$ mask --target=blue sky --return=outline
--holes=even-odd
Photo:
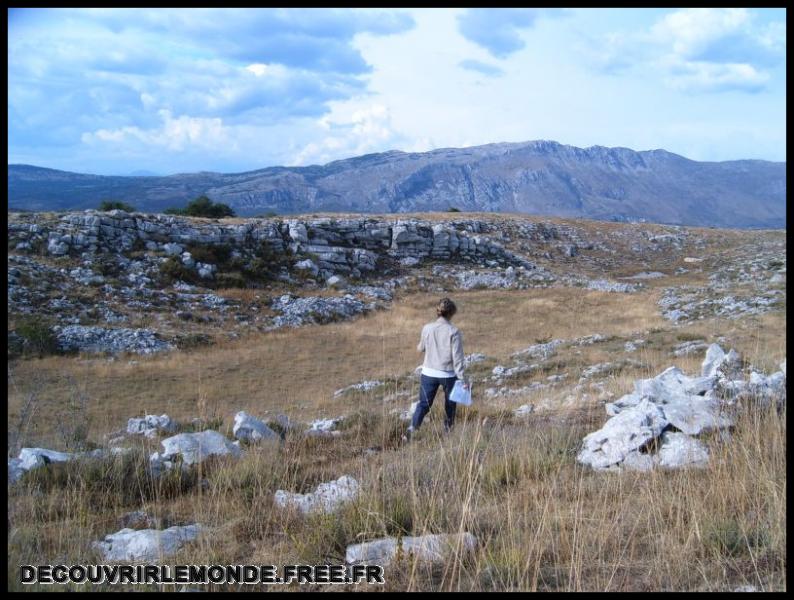
[[[148,171],[162,174],[205,170],[235,172],[275,165],[309,165],[385,150],[417,151],[491,143],[548,139],[578,146],[622,146],[641,150],[663,148],[697,160],[763,159],[785,161],[785,52],[786,38],[785,9],[300,9],[13,9],[8,16],[8,161],[104,175]]]

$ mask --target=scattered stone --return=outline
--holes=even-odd
[[[316,512],[332,513],[345,503],[353,500],[357,497],[359,490],[359,484],[354,478],[345,475],[335,481],[319,484],[314,492],[306,494],[293,493],[282,490],[276,490],[274,500],[276,505],[284,508],[289,507],[294,507],[304,514]]]
[[[464,355],[464,367],[467,368],[474,364],[484,361],[488,357],[481,353],[473,353],[475,354]]]
[[[177,427],[177,423],[166,414],[158,416],[154,415],[146,415],[141,418],[129,418],[126,431],[130,434],[142,434],[149,438],[154,438],[160,431],[170,433],[176,431]]]
[[[441,534],[417,536],[407,536],[400,539],[389,537],[358,544],[347,546],[345,560],[349,564],[369,564],[388,565],[400,555],[407,557],[412,556],[417,560],[423,562],[442,562],[452,557],[458,556],[472,551],[476,548],[477,540],[471,533],[466,532],[458,534]]]
[[[366,392],[384,385],[382,381],[374,380],[370,380],[350,385],[344,388],[339,389],[334,392],[334,398],[335,398],[352,391]]]
[[[165,557],[173,555],[187,543],[196,540],[199,534],[204,528],[198,524],[183,526],[176,526],[163,530],[150,529],[136,530],[127,527],[115,533],[105,536],[104,540],[93,543],[93,547],[100,552],[105,561],[132,561],[150,563],[156,562]]]
[[[55,325],[53,329],[57,336],[59,347],[66,351],[95,352],[107,352],[111,353],[128,352],[143,354],[150,354],[174,349],[172,345],[157,338],[155,332],[147,329],[110,329],[77,325],[61,326]]]
[[[676,357],[686,356],[702,350],[708,347],[704,340],[694,340],[681,343],[675,346],[673,353]]]
[[[512,356],[522,356],[526,355],[533,358],[537,358],[546,359],[554,355],[557,347],[565,343],[565,340],[559,339],[555,339],[549,342],[534,345],[513,354]]]
[[[529,415],[534,412],[534,406],[529,404],[525,404],[513,410],[513,415],[516,417],[524,417]]]
[[[309,424],[310,425],[309,429],[304,432],[308,435],[328,435],[335,436],[341,433],[334,428],[343,420],[343,417],[339,417],[334,419],[319,419],[314,421]]]
[[[245,440],[253,442],[259,441],[264,439],[279,440],[280,436],[266,425],[264,422],[249,415],[242,410],[235,415],[233,430],[233,436],[239,440]]]
[[[335,320],[348,319],[360,314],[375,309],[375,304],[366,304],[351,295],[340,297],[296,297],[286,294],[274,300],[271,305],[273,309],[284,314],[274,318],[274,327],[296,327],[308,323],[327,323]]]
[[[160,529],[161,525],[161,519],[152,516],[142,510],[138,510],[124,514],[120,519],[121,528],[138,530],[143,529]]]
[[[159,474],[163,468],[169,469],[174,467],[179,457],[181,457],[183,467],[199,463],[208,457],[214,455],[239,457],[242,453],[238,443],[233,443],[220,433],[213,430],[206,430],[196,433],[183,433],[161,440],[162,445],[164,449],[162,453],[154,452],[150,458],[150,463],[155,474]]]

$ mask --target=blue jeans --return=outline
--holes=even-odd
[[[421,378],[419,401],[414,413],[412,421],[412,428],[415,430],[419,429],[426,415],[430,410],[439,387],[443,388],[445,399],[445,411],[446,415],[444,423],[444,427],[448,430],[453,426],[457,404],[450,400],[450,395],[457,377],[439,378],[427,376],[422,373]]]

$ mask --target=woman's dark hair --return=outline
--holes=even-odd
[[[447,298],[442,298],[439,302],[436,308],[437,315],[446,319],[449,319],[456,313],[457,309],[455,303],[451,299]]]

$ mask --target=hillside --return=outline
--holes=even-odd
[[[383,564],[383,590],[785,591],[786,584],[786,232],[746,231],[489,214],[329,215],[216,220],[113,211],[106,213],[8,213],[8,544],[10,589],[50,589],[19,584],[16,564],[102,564],[135,560],[164,564]],[[453,320],[463,333],[466,373],[472,384],[473,406],[459,407],[453,432],[443,433],[441,393],[416,437],[402,439],[419,394],[418,336],[442,296],[451,296],[460,308]],[[138,590],[232,590],[242,586],[148,584]],[[71,590],[123,590],[106,582],[66,586]],[[329,589],[293,583],[283,589]],[[251,591],[273,590],[271,585],[245,585]],[[352,583],[336,589],[375,589]]]
[[[202,194],[231,206],[242,216],[323,212],[397,213],[447,210],[450,206],[466,211],[521,213],[614,221],[641,221],[685,225],[748,228],[785,228],[786,164],[755,160],[698,162],[661,150],[644,151],[596,146],[583,149],[546,140],[523,143],[503,143],[457,149],[441,149],[423,153],[386,152],[337,161],[321,166],[268,168],[244,173],[226,174],[206,172],[165,176],[104,176],[79,174],[25,165],[8,165],[8,208],[39,211],[93,208],[106,198],[124,201],[143,211],[160,212],[169,206],[180,206]]]

